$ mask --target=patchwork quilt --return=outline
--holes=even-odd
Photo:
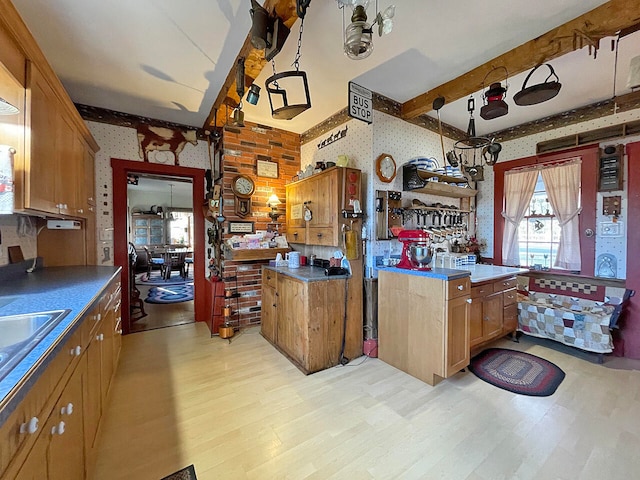
[[[556,280],[519,276],[518,281],[518,299],[519,323],[518,330],[526,334],[543,338],[549,338],[590,352],[609,353],[613,351],[613,342],[610,330],[617,327],[617,321],[631,293],[629,289],[590,284],[582,278],[575,280]]]

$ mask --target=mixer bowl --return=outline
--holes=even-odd
[[[431,263],[433,255],[433,247],[427,245],[421,244],[413,244],[409,246],[409,254],[410,260],[412,264],[415,268],[423,268],[427,267],[429,263]]]

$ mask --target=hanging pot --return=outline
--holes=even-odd
[[[499,154],[502,148],[501,144],[496,142],[491,142],[488,146],[484,147],[483,152],[483,157],[487,165],[492,166],[497,162]]]
[[[533,68],[526,78],[523,84],[522,90],[515,94],[513,98],[515,104],[522,106],[535,105],[551,99],[559,93],[561,86],[559,79],[553,68],[550,64],[542,64]],[[527,87],[527,83],[534,72],[543,65],[545,65],[550,69],[550,73],[543,83]],[[549,81],[550,77],[555,77],[555,80]]]
[[[487,104],[482,107],[480,111],[480,115],[484,120],[488,120],[500,117],[506,115],[508,112],[508,106],[503,99],[503,97],[507,90],[498,82],[492,83],[489,89],[484,95]]]
[[[475,164],[471,166],[463,166],[464,172],[469,176],[472,181],[484,181],[484,170],[482,165],[475,165]]]

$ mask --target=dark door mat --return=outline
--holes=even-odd
[[[174,473],[162,478],[161,480],[197,480],[194,466],[193,464],[180,470]]]

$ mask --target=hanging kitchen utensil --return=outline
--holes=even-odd
[[[483,81],[483,89],[484,91],[485,82],[488,76],[493,72],[500,69],[504,69],[506,73],[505,87],[499,82],[492,83],[487,91],[483,93],[483,97],[486,104],[481,108],[480,115],[484,120],[488,120],[500,117],[506,115],[508,112],[508,106],[504,100],[504,94],[506,93],[508,86],[508,70],[504,67],[497,67],[488,72]]]
[[[483,158],[486,164],[492,166],[497,162],[499,154],[502,148],[501,144],[492,141],[489,145],[483,148]]]
[[[522,89],[513,96],[514,103],[520,106],[526,106],[538,104],[554,98],[559,93],[561,86],[559,79],[553,68],[550,64],[540,64],[533,68],[526,78],[523,84]],[[546,65],[549,69],[551,71],[543,83],[527,87],[527,83],[534,72],[539,68]],[[549,81],[551,77],[555,77],[555,80]]]
[[[454,150],[447,152],[446,157],[446,158],[449,164],[453,167],[458,167],[460,160],[458,156],[456,154],[455,150]]]
[[[475,165],[470,166],[463,166],[464,172],[469,176],[472,181],[483,181],[484,177],[483,173],[484,171],[482,165]]]
[[[439,131],[441,147],[443,156],[443,160],[446,158],[443,139],[442,127],[440,113],[440,109],[444,106],[445,102],[445,97],[439,96],[433,101],[432,105],[433,109],[435,109],[437,114]]]

